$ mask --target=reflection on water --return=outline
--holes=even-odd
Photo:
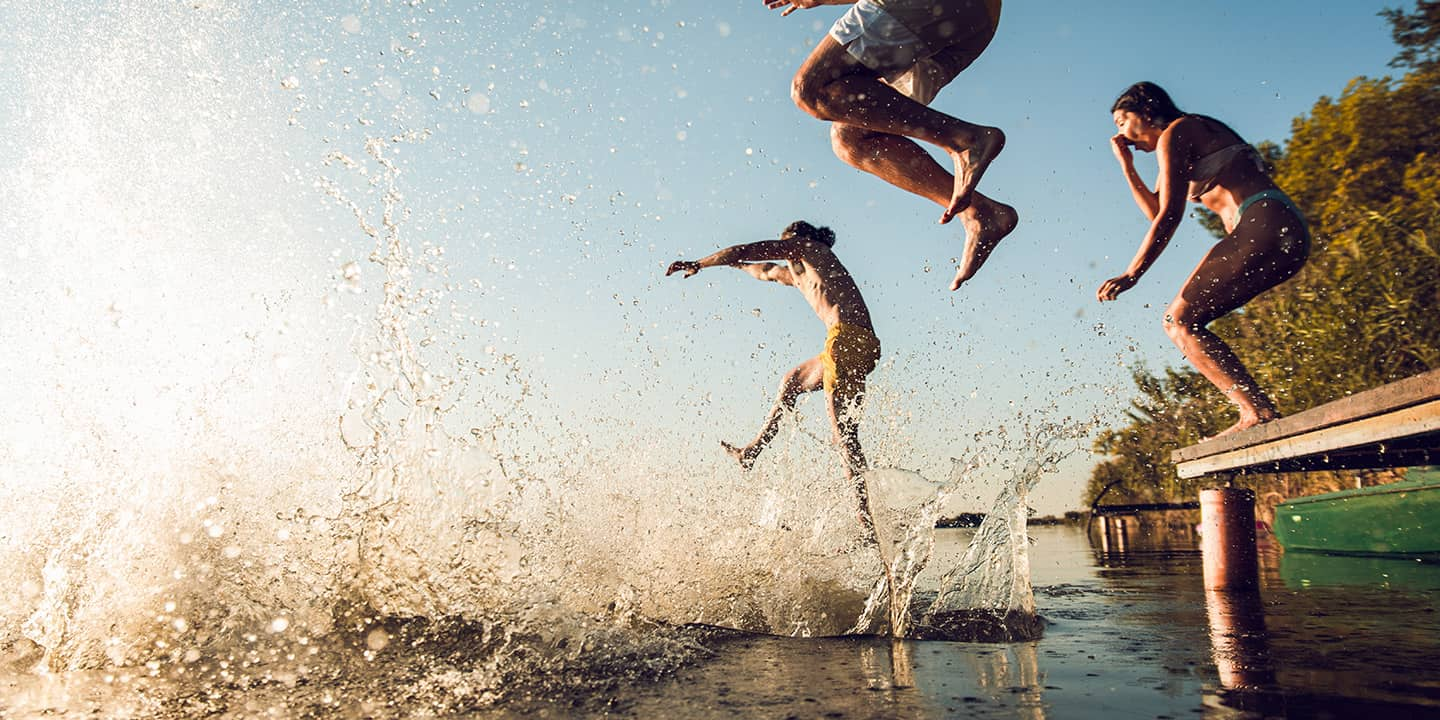
[[[1363,716],[1412,717],[1440,716],[1440,674],[1432,665],[1440,646],[1440,565],[1412,560],[1342,557],[1283,551],[1264,536],[1260,542],[1261,588],[1257,591],[1204,591],[1198,538],[1188,524],[1172,519],[1143,518],[1136,523],[1111,524],[1109,538],[1092,525],[1088,534],[1098,572],[1110,588],[1125,595],[1126,612],[1141,618],[1163,644],[1162,667],[1172,669],[1186,653],[1175,644],[1194,627],[1204,628],[1205,660],[1185,659],[1186,666],[1204,670],[1201,697],[1207,717],[1340,717]]]
[[[1121,516],[1117,517],[1101,516],[1099,520],[1099,537],[1101,544],[1101,552],[1107,554],[1112,552],[1121,553],[1125,552],[1130,529],[1128,525],[1131,518]]]
[[[1213,656],[1221,684],[1228,690],[1269,686],[1274,680],[1274,672],[1270,662],[1267,633],[1264,618],[1264,605],[1259,592],[1253,589],[1240,590],[1206,590],[1206,603]]]
[[[1433,591],[1440,590],[1440,563],[1421,559],[1344,556],[1328,555],[1318,553],[1290,552],[1283,555],[1279,562],[1279,574],[1287,588],[1300,589],[1322,586],[1355,586],[1402,590]]]

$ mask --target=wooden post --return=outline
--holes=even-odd
[[[1256,550],[1254,504],[1255,498],[1253,491],[1243,488],[1226,487],[1205,489],[1200,492],[1201,525],[1204,585],[1207,590],[1234,590],[1258,587],[1258,566]]]

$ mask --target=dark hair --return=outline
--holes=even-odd
[[[1110,112],[1123,111],[1133,112],[1152,125],[1163,128],[1184,115],[1165,90],[1151,82],[1139,82],[1126,89],[1113,104]]]
[[[815,227],[804,220],[792,222],[781,232],[780,240],[801,239],[817,242],[833,248],[836,238],[835,233],[828,227]]]

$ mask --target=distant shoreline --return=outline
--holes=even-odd
[[[985,518],[985,513],[961,513],[956,515],[938,519],[934,527],[941,528],[978,528]],[[1050,515],[1028,518],[1027,523],[1033,526],[1051,526],[1069,524],[1079,524],[1084,518],[1084,513],[1080,511],[1070,511],[1061,516]]]

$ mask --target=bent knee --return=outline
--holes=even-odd
[[[1177,343],[1193,336],[1208,323],[1198,321],[1186,313],[1166,312],[1162,319],[1162,327],[1167,336]]]
[[[823,116],[822,106],[825,102],[826,93],[825,82],[802,71],[798,73],[793,77],[791,85],[791,99],[800,109],[811,115],[820,119],[828,119]]]
[[[788,371],[782,380],[782,393],[788,395],[799,394],[810,390],[815,381],[812,370],[808,368],[798,367]]]
[[[845,163],[854,166],[858,166],[863,162],[874,158],[874,152],[870,147],[870,139],[876,134],[871,131],[855,126],[842,123],[832,123],[830,133],[831,144],[834,154]]]

